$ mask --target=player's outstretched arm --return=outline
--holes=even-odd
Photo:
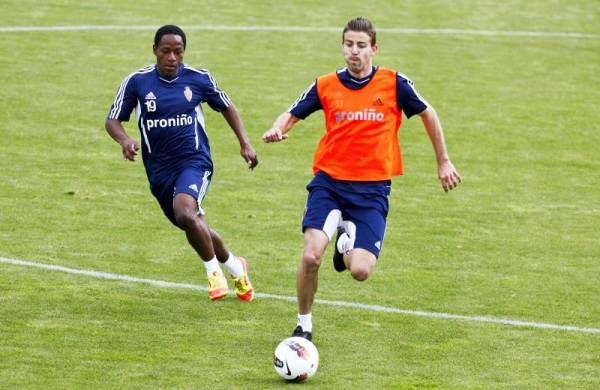
[[[251,144],[239,113],[234,105],[230,104],[222,113],[227,122],[234,132],[240,144],[240,154],[248,165],[250,169],[254,169],[258,164],[257,153]]]
[[[453,189],[461,182],[462,178],[450,160],[447,150],[445,142],[443,130],[437,114],[433,107],[429,106],[424,111],[419,114],[433,146],[436,158],[438,170],[438,177],[445,192]]]
[[[284,112],[277,118],[271,128],[263,134],[262,139],[265,143],[278,142],[288,138],[288,133],[291,129],[300,119],[294,116],[288,112]]]
[[[110,136],[117,142],[121,145],[122,149],[123,157],[127,160],[131,161],[135,161],[135,157],[136,157],[139,150],[139,144],[127,134],[122,124],[119,120],[108,118],[105,123],[105,127]]]

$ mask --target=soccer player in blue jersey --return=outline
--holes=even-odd
[[[313,168],[314,177],[307,187],[309,193],[302,225],[304,236],[304,249],[296,277],[298,308],[297,323],[292,335],[312,339],[312,307],[318,286],[318,271],[326,248],[337,232],[333,261],[335,269],[340,272],[348,269],[354,280],[365,281],[373,271],[383,243],[389,206],[388,201],[392,177],[402,174],[403,165],[398,136],[403,114],[408,118],[416,115],[420,117],[433,145],[437,163],[438,177],[445,192],[452,190],[460,183],[461,177],[448,156],[442,128],[435,110],[417,93],[412,83],[406,76],[393,70],[373,65],[373,58],[378,49],[375,30],[369,19],[358,17],[348,22],[342,32],[342,50],[347,67],[317,78],[287,111],[281,114],[263,136],[264,142],[278,142],[287,138],[294,125],[316,111],[323,110],[326,128],[315,154]]]
[[[128,121],[134,108],[141,137],[142,157],[152,193],[159,203],[166,217],[176,226],[184,231],[190,244],[202,259],[207,272],[210,300],[224,299],[228,292],[228,284],[220,265],[226,269],[234,280],[236,296],[242,301],[251,301],[255,295],[248,276],[248,265],[244,258],[235,256],[228,250],[220,236],[208,226],[202,204],[212,178],[213,166],[201,104],[206,103],[214,110],[221,113],[237,137],[240,145],[240,154],[251,170],[258,165],[257,155],[248,137],[239,113],[229,98],[220,88],[207,70],[194,68],[182,63],[186,47],[186,35],[182,29],[173,25],[164,25],[155,32],[153,50],[157,63],[141,69],[127,76],[120,86],[105,123],[106,130],[121,147],[125,160],[134,161],[140,148],[139,144],[125,132],[122,122]]]

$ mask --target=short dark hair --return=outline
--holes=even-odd
[[[154,41],[154,46],[158,46],[161,39],[164,35],[178,35],[182,38],[184,50],[186,47],[186,36],[183,30],[179,27],[175,25],[164,25],[157,30],[155,34]]]
[[[344,40],[344,36],[347,31],[353,31],[364,32],[368,34],[371,40],[371,45],[376,45],[376,32],[374,27],[370,21],[366,18],[361,16],[353,19],[348,22],[344,28],[342,36],[342,41]]]

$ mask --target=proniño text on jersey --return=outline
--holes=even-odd
[[[169,127],[190,125],[193,124],[193,117],[189,115],[185,114],[181,114],[171,118],[151,119],[146,119],[146,128],[149,132],[153,128],[164,128]]]
[[[335,119],[338,124],[339,123],[345,120],[353,121],[375,121],[380,122],[384,121],[385,117],[383,113],[377,111],[373,108],[369,109],[365,109],[361,111],[349,112],[335,112]]]

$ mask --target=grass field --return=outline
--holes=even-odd
[[[465,180],[457,190],[445,195],[437,181],[433,151],[418,118],[405,121],[401,133],[406,175],[394,180],[385,246],[375,274],[361,285],[326,262],[320,272],[318,300],[314,310],[315,342],[322,356],[319,372],[302,387],[327,389],[428,388],[453,389],[595,389],[600,388],[600,175],[600,109],[600,2],[592,0],[476,1],[363,2],[357,1],[180,1],[169,7],[165,1],[124,2],[101,0],[96,2],[3,0],[1,8],[0,175],[0,389],[230,388],[286,388],[271,367],[272,351],[295,325],[295,271],[303,243],[299,229],[314,148],[323,130],[322,114],[315,114],[299,125],[284,144],[262,145],[259,137],[317,76],[343,66],[340,44],[341,27],[352,17],[365,14],[377,25],[380,50],[375,63],[405,72],[441,116],[451,157]],[[120,149],[103,130],[104,119],[120,81],[131,72],[154,61],[151,48],[155,28],[166,23],[180,24],[189,35],[185,63],[209,69],[239,109],[259,155],[260,167],[250,173],[239,156],[236,139],[220,116],[205,109],[216,171],[205,205],[210,225],[220,232],[233,251],[248,258],[258,298],[248,305],[231,298],[214,304],[206,297],[204,269],[181,233],[169,225],[149,192],[142,164],[123,162]],[[55,26],[110,26],[114,27],[55,30]],[[20,26],[49,28],[23,31]],[[139,138],[134,124],[127,131]]]

